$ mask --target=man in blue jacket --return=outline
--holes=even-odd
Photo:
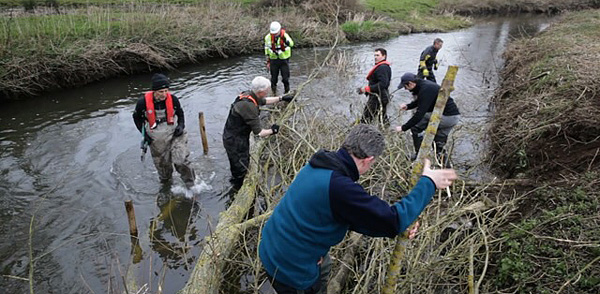
[[[442,188],[448,187],[456,177],[455,171],[449,169],[431,170],[426,159],[423,175],[409,194],[393,205],[367,193],[360,184],[356,183],[360,175],[369,170],[377,157],[383,153],[385,143],[383,135],[374,127],[362,123],[353,128],[347,136],[341,148],[336,152],[320,150],[310,159],[308,164],[301,169],[262,230],[262,239],[259,245],[259,256],[274,288],[278,294],[296,293],[325,293],[330,266],[329,249],[343,240],[348,230],[352,230],[371,236],[392,238],[404,232],[416,219],[430,201],[437,187]]]

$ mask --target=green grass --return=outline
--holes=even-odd
[[[8,26],[2,26],[0,33],[0,42],[9,43],[13,49],[20,46],[22,50],[12,50],[12,53],[18,56],[28,56],[30,52],[42,49],[50,52],[53,48],[70,47],[80,47],[82,42],[93,39],[100,40],[116,40],[122,38],[133,40],[153,37],[160,32],[166,33],[169,27],[170,22],[164,22],[165,16],[158,14],[138,12],[139,13],[112,12],[108,10],[100,10],[93,13],[83,14],[70,14],[39,16],[28,16],[13,18]],[[160,30],[148,28],[160,28]]]
[[[391,37],[397,35],[397,30],[392,29],[393,24],[388,23],[384,22],[378,22],[371,20],[365,21],[349,21],[342,24],[341,28],[344,32],[349,40],[360,40],[364,41],[366,39],[383,39]]]
[[[368,9],[388,15],[395,19],[408,23],[418,31],[442,31],[466,27],[471,24],[467,18],[450,15],[440,15],[435,13],[440,0],[366,0],[366,5]]]
[[[530,12],[537,13],[553,13],[562,12],[568,10],[577,10],[593,8],[598,8],[600,4],[597,0],[563,0],[559,1],[553,0],[439,0],[438,9],[443,10],[454,11],[455,13],[472,15],[475,14],[489,14],[500,13],[504,14],[513,12],[520,13],[526,13]]]
[[[416,13],[421,14],[432,14],[439,1],[437,0],[366,0],[366,3],[369,8],[374,9],[378,11],[386,13],[396,18],[401,19],[406,19],[412,14]]]
[[[590,172],[582,176],[575,184],[577,188],[565,187],[551,187],[540,190],[527,201],[534,215],[522,220],[503,233],[504,248],[497,258],[498,266],[498,275],[497,284],[500,289],[506,289],[517,286],[519,293],[554,293],[569,279],[574,278],[579,280],[566,289],[568,293],[597,293],[600,288],[600,264],[594,264],[577,276],[582,269],[600,256],[600,229],[596,222],[600,220],[597,213],[600,209],[600,202],[598,193],[594,187],[593,181],[597,182],[598,172]]]

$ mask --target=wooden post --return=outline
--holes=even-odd
[[[203,151],[205,155],[208,154],[208,148],[209,150],[208,143],[206,133],[205,125],[205,121],[203,112],[199,112],[199,123],[201,136],[203,148]]]
[[[136,223],[134,207],[132,201],[130,200],[126,200],[125,203],[125,207],[127,212],[129,224],[130,234],[132,236],[138,237],[138,232]]]
[[[458,66],[450,66],[442,83],[436,102],[434,110],[432,113],[429,123],[412,171],[411,180],[413,187],[420,177],[423,169],[423,161],[431,152],[432,143],[441,119],[444,108],[451,91],[454,89],[453,84],[458,70]],[[399,278],[401,268],[400,263],[406,250],[408,240],[406,233],[396,238],[396,243],[388,268],[385,283],[381,293],[386,294],[390,294],[395,293],[396,284]]]

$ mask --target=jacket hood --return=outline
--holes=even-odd
[[[350,177],[353,181],[357,181],[359,177],[359,173],[354,161],[348,152],[344,149],[340,149],[336,152],[323,150],[320,150],[312,156],[308,163],[315,168],[323,168],[332,170],[337,171],[341,173],[346,176]]]

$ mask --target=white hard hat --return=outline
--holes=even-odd
[[[270,33],[272,34],[276,34],[280,32],[281,26],[279,22],[275,21],[271,23],[270,28]]]

